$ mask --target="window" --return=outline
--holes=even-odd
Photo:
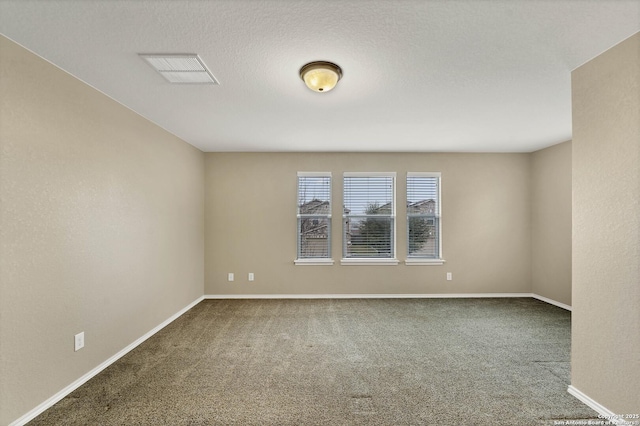
[[[440,211],[440,173],[416,173],[408,172],[407,177],[407,227],[408,255],[407,264],[442,264],[441,254]]]
[[[331,174],[322,172],[298,172],[297,229],[297,255],[296,264],[332,264],[331,255]]]
[[[344,206],[343,211],[343,263],[359,264],[364,263],[378,263],[397,264],[395,257],[395,173],[345,173],[343,185]]]

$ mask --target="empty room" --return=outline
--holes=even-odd
[[[514,0],[353,0],[314,2],[307,0],[0,0],[0,425],[558,425],[581,424],[640,425],[640,2],[636,1]]]

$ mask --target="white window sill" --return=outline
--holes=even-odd
[[[329,258],[315,258],[317,259],[310,258],[307,258],[303,259],[298,259],[294,260],[294,264],[298,266],[329,266],[334,264],[334,260]]]
[[[396,265],[400,262],[396,259],[384,258],[371,258],[373,259],[365,258],[344,258],[340,260],[342,265]]]
[[[407,265],[426,266],[439,265],[443,265],[446,261],[443,259],[434,259],[414,258],[409,258],[405,260],[405,264]]]

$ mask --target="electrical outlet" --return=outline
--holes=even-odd
[[[446,277],[447,280],[450,281],[452,280],[452,274],[451,272],[447,272]]]
[[[77,351],[83,348],[84,346],[84,332],[82,332],[80,333],[75,335],[74,338],[74,347],[75,347],[74,351]]]
[[[233,280],[234,282],[234,273],[228,273],[228,281],[232,282]]]
[[[254,273],[250,273],[252,272],[248,273],[248,281],[254,281]]]

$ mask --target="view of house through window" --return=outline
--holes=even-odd
[[[298,200],[297,204],[298,246],[298,259],[322,259],[331,257],[330,243],[331,227],[331,173],[307,173],[299,172],[298,177]]]
[[[396,263],[395,232],[395,173],[373,173],[345,172],[343,179],[343,224],[342,229],[343,261],[351,263],[389,260]],[[297,264],[332,264],[331,255],[331,206],[332,178],[330,172],[298,172],[297,229]],[[422,172],[408,172],[406,179],[406,208],[407,264],[431,264],[441,260],[440,203],[440,173]]]
[[[395,173],[373,173],[369,174],[357,173],[345,173],[343,183],[344,195],[343,222],[343,257],[360,259],[395,258]]]
[[[407,221],[408,243],[408,258],[440,259],[440,173],[407,173]]]

